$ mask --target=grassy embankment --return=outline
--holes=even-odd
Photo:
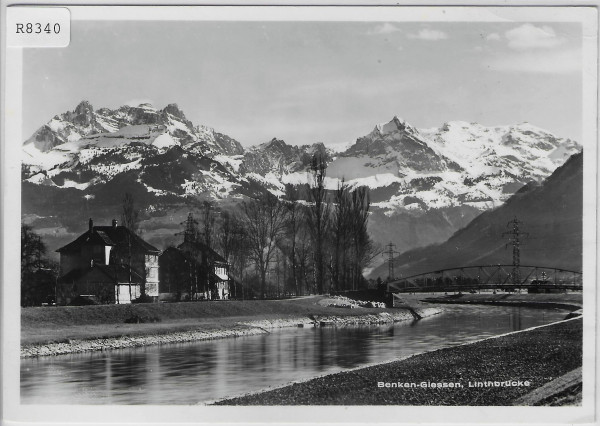
[[[262,319],[273,319],[318,316],[353,316],[384,312],[397,312],[399,309],[344,309],[323,306],[317,303],[325,298],[317,296],[287,300],[249,301],[226,301],[153,304],[88,306],[78,307],[38,307],[21,309],[21,345],[42,344],[67,341],[71,339],[91,339],[127,336],[141,336],[195,330],[222,330],[234,328],[237,323]],[[421,301],[433,297],[456,303],[477,303],[495,301],[510,303],[533,303],[542,306],[547,303],[560,303],[575,307],[582,306],[582,293],[562,294],[501,294],[483,293],[481,294],[465,294],[458,298],[454,295],[408,294],[400,295],[406,304],[414,308],[424,308],[435,306]],[[137,317],[158,322],[126,323],[126,320]]]
[[[91,339],[127,336],[140,336],[171,333],[194,330],[222,330],[234,328],[240,322],[268,319],[281,319],[317,316],[353,316],[385,312],[397,312],[399,309],[345,309],[322,306],[318,303],[323,297],[317,296],[286,300],[220,301],[126,305],[112,305],[69,307],[38,307],[21,309],[21,345],[28,345],[64,342],[73,339]],[[130,318],[141,318],[149,322],[137,323],[125,323]]]
[[[220,405],[424,405],[503,406],[517,404],[533,405],[558,404],[579,404],[581,395],[581,372],[573,371],[582,366],[582,319],[573,320],[451,348],[443,349],[411,357],[403,360],[330,375],[272,390],[216,402]],[[378,382],[393,382],[410,383],[433,382],[461,383],[463,387],[451,388],[415,388],[379,387]],[[510,380],[531,381],[530,387],[469,387],[469,383],[488,380],[500,382]],[[542,395],[532,397],[533,391],[543,386]]]

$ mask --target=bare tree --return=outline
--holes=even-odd
[[[299,197],[298,189],[294,186],[290,184],[286,184],[285,189],[285,194],[284,203],[287,213],[285,225],[285,230],[289,249],[287,252],[287,257],[289,258],[291,266],[291,277],[294,290],[297,296],[299,293],[299,287],[297,269],[297,238],[299,230],[301,226],[301,213],[300,204],[298,203]]]
[[[21,226],[21,306],[39,305],[49,296],[56,292],[55,286],[59,271],[58,265],[46,258],[47,251],[47,247],[40,236],[34,232],[32,227],[23,223]]]
[[[198,246],[197,242],[199,237],[198,222],[194,217],[192,213],[190,212],[187,217],[185,222],[181,223],[185,225],[183,233],[184,237],[184,243],[190,257],[188,264],[189,270],[188,272],[189,276],[189,296],[190,300],[193,299],[198,292],[198,269],[197,265],[198,259]]]
[[[357,289],[362,276],[362,270],[364,269],[368,254],[373,245],[367,231],[367,226],[370,206],[369,187],[357,187],[351,194],[350,210],[349,214],[350,220],[350,234],[353,240],[353,262],[352,275],[353,289]]]
[[[313,257],[311,240],[305,223],[302,223],[300,227],[296,249],[297,257],[299,292],[300,295],[311,292],[311,286],[309,282],[309,278],[311,273],[310,266],[310,261]]]
[[[140,221],[139,216],[139,212],[135,207],[133,195],[127,191],[122,201],[122,207],[121,220],[123,225],[130,231],[135,234],[139,233],[139,227]],[[132,246],[131,235],[129,232],[125,232],[126,244],[128,252],[128,279],[129,299],[132,300]],[[143,284],[143,292],[145,292],[145,281]]]
[[[245,231],[250,249],[250,257],[254,262],[259,273],[260,277],[260,293],[261,298],[265,298],[266,282],[266,275],[278,242],[281,237],[284,230],[285,220],[285,207],[275,196],[269,193],[265,193],[260,199],[242,203],[242,212]]]
[[[232,237],[230,254],[232,261],[232,266],[234,275],[239,281],[242,287],[241,292],[242,300],[244,297],[244,292],[245,284],[244,275],[248,260],[248,254],[250,250],[247,235],[244,226],[243,221],[238,218],[237,215],[230,215],[231,233]],[[234,290],[235,297],[239,297],[236,284]]]
[[[221,213],[221,217],[218,224],[218,228],[216,236],[216,243],[219,248],[222,255],[228,263],[229,263],[235,239],[234,231],[235,232],[234,226],[233,219],[231,215],[228,211],[224,211]]]
[[[342,180],[335,193],[334,206],[331,223],[331,232],[332,236],[331,240],[332,250],[330,268],[333,288],[337,290],[341,290],[347,285],[346,280],[346,265],[349,243],[351,238],[350,231],[350,193],[349,186]]]
[[[205,278],[204,290],[212,296],[208,297],[213,299],[216,289],[214,288],[215,284],[212,278],[212,272],[214,269],[214,260],[212,254],[214,241],[213,240],[213,233],[215,226],[216,217],[214,212],[214,208],[212,203],[208,201],[203,201],[202,220],[202,239],[205,246],[202,260],[206,275]]]
[[[315,281],[318,294],[324,294],[325,268],[325,246],[324,241],[330,217],[330,205],[326,196],[325,181],[327,164],[325,158],[319,154],[315,154],[312,159],[310,169],[312,180],[308,190],[308,197],[309,203],[306,216],[307,222],[312,238],[314,247]]]
[[[207,247],[212,248],[213,246],[213,232],[215,225],[216,218],[213,205],[210,201],[204,201],[202,205],[202,224],[203,228],[202,236],[203,242]]]
[[[123,225],[136,234],[139,233],[139,227],[140,223],[139,212],[135,207],[133,195],[127,191],[122,201],[122,206],[121,221]]]
[[[220,249],[220,253],[223,257],[231,269],[231,261],[233,246],[235,242],[234,226],[231,214],[225,210],[221,212],[220,220],[218,222],[217,232],[215,236],[216,246]],[[228,284],[231,285],[231,281],[228,273]]]

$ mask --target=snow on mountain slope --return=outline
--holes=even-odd
[[[528,181],[540,181],[581,148],[576,142],[559,138],[528,123],[509,126],[486,127],[479,124],[456,121],[446,123],[438,129],[418,129],[396,116],[388,122],[376,125],[371,132],[360,138],[342,153],[336,154],[321,143],[293,147],[276,138],[245,151],[237,141],[208,127],[191,123],[175,103],[159,110],[148,104],[142,104],[137,107],[124,106],[113,110],[106,108],[95,110],[84,100],[72,111],[55,116],[24,143],[23,180],[38,185],[48,185],[85,190],[104,184],[121,174],[136,170],[148,191],[158,194],[209,194],[216,198],[224,198],[240,186],[258,186],[280,195],[286,183],[304,184],[309,182],[308,168],[313,154],[318,153],[329,163],[325,183],[328,189],[335,189],[343,179],[352,187],[367,186],[372,189],[375,207],[390,215],[400,210],[414,211],[465,205],[483,210],[499,205]],[[156,182],[144,182],[145,172],[154,158],[178,158],[169,166],[182,169],[168,171],[169,175],[186,176],[179,180],[179,188]]]
[[[390,122],[376,125],[373,131],[365,136],[357,139],[356,143],[331,162],[328,168],[329,186],[336,187],[342,178],[353,187],[364,185],[374,190],[392,186],[396,189],[385,199],[373,203],[374,207],[384,209],[389,216],[399,209],[418,209],[439,208],[466,205],[485,210],[501,204],[525,183],[544,179],[572,155],[581,151],[581,146],[574,141],[562,139],[528,123],[510,126],[486,127],[479,124],[455,121],[446,123],[440,128],[419,130],[395,116]]]
[[[173,212],[187,212],[187,208],[207,199],[217,200],[224,206],[266,191],[282,196],[287,183],[302,185],[310,183],[309,167],[314,154],[320,154],[328,163],[325,187],[334,191],[343,179],[350,187],[368,186],[373,207],[368,229],[377,243],[394,241],[400,251],[444,241],[482,212],[502,204],[530,180],[543,180],[581,148],[576,142],[559,138],[528,123],[510,126],[487,127],[474,123],[450,122],[437,129],[417,129],[398,117],[376,126],[371,131],[339,154],[322,144],[291,146],[278,138],[245,150],[237,141],[208,127],[191,123],[174,103],[160,110],[148,104],[94,110],[88,102],[82,102],[74,110],[56,116],[34,133],[23,145],[22,186],[22,212],[28,217],[35,217],[41,226],[77,227],[92,215],[108,222],[119,211],[124,192],[132,192],[150,222],[155,219],[171,225]]]
[[[68,142],[73,142],[83,138],[101,134],[106,136],[111,134],[135,137],[137,132],[142,131],[139,135],[142,139],[148,136],[152,139],[167,132],[177,144],[188,145],[199,145],[198,149],[206,154],[243,155],[243,148],[237,141],[206,126],[195,126],[186,117],[176,104],[169,104],[161,111],[148,104],[142,104],[136,107],[122,106],[117,109],[101,108],[95,111],[89,102],[83,101],[74,110],[56,116],[45,125],[36,131],[24,144],[24,150],[34,157],[41,152],[47,152],[58,146]],[[147,132],[135,126],[139,125],[148,127]]]
[[[324,143],[317,143],[312,145],[294,146],[286,144],[283,140],[273,138],[271,141],[258,145],[247,150],[244,154],[243,160],[239,168],[240,172],[245,174],[252,173],[264,176],[271,173],[279,177],[289,174],[299,172],[305,172],[309,165],[314,153],[319,153],[328,161],[330,161],[334,153],[325,147]]]
[[[478,173],[481,175],[497,173],[502,170],[517,176],[538,180],[547,176],[570,156],[580,151],[581,147],[575,142],[558,138],[542,129],[527,123],[510,126],[503,126],[487,128],[479,124],[455,121],[446,123],[439,129],[430,129],[422,132],[423,136],[428,139],[434,149],[456,162],[464,169],[470,171],[474,176]]]
[[[577,153],[540,183],[528,185],[504,203],[501,207],[484,215],[479,215],[442,243],[415,250],[404,252],[395,259],[396,276],[407,276],[445,268],[461,266],[511,263],[511,251],[506,249],[506,239],[502,238],[502,232],[506,230],[505,224],[516,216],[524,223],[525,229],[530,236],[521,252],[521,264],[532,265],[550,265],[571,270],[582,270],[582,239],[583,155]],[[371,277],[387,276],[387,265],[382,265],[372,272]]]
[[[429,145],[427,140],[423,138],[419,131],[406,122],[395,116],[390,122],[376,125],[375,129],[367,135],[358,139],[350,148],[340,155],[340,157],[364,157],[369,159],[365,166],[373,168],[384,168],[395,171],[399,176],[411,174],[415,171],[422,172],[439,172],[450,169],[456,169],[456,165],[443,156],[433,150]]]
[[[253,185],[229,167],[243,153],[243,149],[237,141],[206,126],[194,126],[174,103],[161,110],[156,109],[147,103],[136,107],[124,106],[114,110],[103,108],[95,111],[89,103],[84,101],[71,112],[67,112],[55,117],[39,129],[23,145],[23,180],[32,184],[84,190],[91,193],[118,177],[132,171],[138,171],[137,181],[150,193],[157,195],[173,195],[181,197],[199,195],[218,199],[233,196],[235,191],[243,191]],[[154,165],[157,161],[162,164],[160,170]]]

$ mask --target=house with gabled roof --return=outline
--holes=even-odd
[[[57,250],[60,255],[60,274],[57,287],[57,304],[68,304],[80,297],[99,303],[114,303],[119,304],[128,303],[145,295],[158,301],[158,258],[160,251],[124,226],[119,226],[115,219],[110,226],[95,226],[90,218],[88,230],[73,241]]]
[[[159,258],[160,273],[159,286],[159,294],[160,300],[170,301],[191,300],[222,300],[231,298],[230,287],[229,264],[221,255],[193,236],[185,234],[183,244],[165,249]]]

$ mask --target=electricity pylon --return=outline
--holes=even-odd
[[[384,257],[386,254],[388,257],[387,261],[388,263],[388,281],[392,281],[394,278],[394,254],[398,254],[400,253],[394,250],[395,245],[391,242],[385,246],[389,249],[383,253]]]
[[[524,222],[519,221],[516,216],[513,220],[508,222],[507,227],[512,228],[511,230],[503,233],[503,237],[508,236],[508,242],[506,245],[507,248],[510,243],[513,247],[512,276],[512,282],[516,285],[521,284],[520,273],[520,247],[522,243],[521,237],[528,237],[529,233],[522,232],[519,227]]]

